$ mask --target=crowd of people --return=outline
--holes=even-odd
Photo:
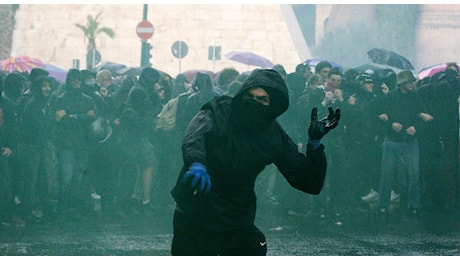
[[[1,224],[18,226],[56,219],[70,221],[77,214],[95,210],[94,201],[100,201],[101,211],[108,214],[138,214],[175,205],[171,193],[183,166],[182,143],[188,125],[202,106],[217,96],[235,97],[251,72],[240,72],[232,68],[225,68],[213,76],[199,71],[191,80],[181,73],[175,77],[151,67],[144,67],[138,75],[117,75],[108,70],[69,69],[65,82],[59,82],[44,69],[34,68],[30,73],[2,72],[0,108],[0,144],[3,152],[0,158]],[[396,71],[390,68],[378,70],[336,69],[326,60],[313,67],[301,62],[290,74],[280,63],[271,68],[281,76],[289,90],[287,110],[277,120],[287,133],[297,144],[299,151],[306,152],[311,112],[316,106],[319,119],[327,116],[331,107],[342,111],[341,124],[323,140],[328,164],[325,185],[319,195],[300,194],[285,188],[289,184],[281,179],[277,168],[270,165],[263,170],[261,180],[257,189],[259,198],[291,211],[311,211],[323,217],[333,214],[343,214],[375,202],[380,214],[392,214],[391,204],[396,202],[416,216],[425,211],[455,209],[459,204],[459,71],[456,64],[450,63],[446,70],[420,80],[410,71]]]

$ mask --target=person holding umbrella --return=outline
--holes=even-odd
[[[309,136],[306,153],[299,152],[297,145],[285,132],[276,119],[288,109],[289,99],[286,83],[276,71],[269,69],[257,69],[245,80],[235,97],[219,96],[206,103],[189,124],[182,145],[184,163],[175,186],[171,192],[176,202],[173,224],[174,232],[171,251],[172,255],[267,255],[267,243],[264,235],[254,224],[256,212],[256,195],[254,189],[256,179],[266,166],[274,163],[280,172],[293,187],[304,192],[314,194],[320,193],[324,183],[327,163],[321,138],[338,125],[341,114],[339,109],[334,110],[330,107],[328,116],[318,121],[316,108],[312,109],[310,126],[308,130]]]

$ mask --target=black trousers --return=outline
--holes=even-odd
[[[267,247],[264,234],[254,225],[249,227],[237,230],[212,232],[200,230],[186,222],[187,217],[182,213],[176,210],[174,214],[173,224],[174,230],[171,253],[174,256],[215,256],[219,255],[228,256],[265,256],[267,252]]]

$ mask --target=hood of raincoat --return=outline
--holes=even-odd
[[[233,99],[232,104],[232,109],[240,104],[242,99],[242,94],[246,91],[252,88],[258,87],[262,88],[269,94],[270,98],[270,107],[269,105],[270,115],[272,121],[282,114],[288,109],[289,105],[289,95],[287,86],[283,78],[275,70],[269,69],[255,69],[251,74],[243,83],[240,89],[237,93]]]
[[[70,69],[67,74],[66,79],[66,85],[70,88],[73,80],[78,79],[80,82],[81,80],[81,72],[77,69]]]
[[[49,72],[43,69],[39,68],[33,68],[30,73],[29,78],[29,79],[32,85],[36,79],[41,76],[48,76],[49,74]]]
[[[15,100],[19,98],[22,94],[22,93],[25,89],[26,78],[22,75],[21,74],[16,72],[12,72],[7,75],[4,81],[4,87],[3,91],[6,96],[12,100]]]
[[[231,102],[231,111],[230,120],[231,124],[238,131],[250,134],[258,134],[269,129],[272,124],[274,123],[275,119],[286,111],[289,105],[289,100],[288,89],[284,80],[279,73],[271,69],[258,69],[253,71],[249,77],[244,81],[240,89]],[[259,103],[253,99],[244,99],[243,94],[249,90],[256,87],[260,87],[266,91],[270,97],[270,105],[268,106]]]
[[[159,82],[161,76],[158,70],[155,69],[150,67],[146,67],[142,69],[142,70],[139,77],[139,81],[144,87],[148,87],[148,88],[152,87],[155,83]]]
[[[148,96],[145,90],[141,87],[134,87],[130,89],[128,96],[127,103],[133,108],[137,111],[143,111],[146,109],[146,105],[148,101]]]

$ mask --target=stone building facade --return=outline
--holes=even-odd
[[[14,24],[15,6],[8,4],[2,4],[0,7],[0,57],[1,59],[9,57],[10,55],[12,44],[12,37],[14,28]]]
[[[274,64],[279,63],[284,65],[287,70],[292,70],[304,57],[299,57],[288,30],[280,5],[194,5],[148,5],[147,19],[154,25],[155,31],[153,37],[147,41],[153,46],[151,63],[154,67],[169,73],[174,76],[181,71],[193,69],[218,70],[227,67],[233,67],[241,72],[255,68],[225,59],[224,55],[231,51],[251,51],[270,59]],[[101,61],[110,61],[132,66],[140,66],[141,41],[136,34],[135,28],[143,17],[143,5],[68,5],[22,4],[16,14],[16,19],[11,56],[26,55],[40,58],[45,62],[67,69],[71,67],[73,59],[79,59],[81,64],[85,64],[86,56],[86,44],[81,30],[76,27],[76,23],[85,24],[87,15],[95,16],[101,11],[100,26],[112,28],[116,35],[113,40],[103,34],[96,38],[97,49],[101,54]],[[188,47],[188,53],[181,61],[172,55],[171,48],[174,42],[179,40],[185,42]],[[208,59],[208,48],[213,45],[221,46],[222,59],[214,61]]]
[[[232,67],[242,72],[256,68],[225,59],[224,55],[231,51],[251,51],[266,57],[275,64],[282,64],[288,72],[294,71],[296,65],[309,58],[316,58],[314,50],[321,46],[321,40],[327,25],[339,24],[343,26],[359,16],[364,17],[369,24],[373,24],[372,5],[359,5],[359,9],[352,5],[316,5],[316,21],[315,27],[316,46],[307,46],[306,41],[299,36],[299,25],[293,15],[289,5],[268,4],[260,5],[164,4],[156,5],[149,4],[147,19],[155,26],[155,34],[147,41],[153,46],[151,62],[153,66],[174,76],[180,72],[193,69],[200,69],[218,71],[226,67]],[[82,33],[74,24],[85,24],[87,15],[95,16],[101,11],[100,26],[112,28],[116,35],[113,40],[103,34],[96,38],[97,49],[101,53],[102,61],[111,61],[135,67],[140,65],[141,41],[134,30],[143,17],[143,4],[124,5],[118,4],[111,5],[21,4],[17,10],[13,5],[0,5],[0,33],[0,58],[23,55],[40,58],[44,61],[65,69],[71,68],[73,59],[79,59],[82,68],[86,62],[86,44]],[[412,60],[417,69],[437,63],[458,60],[459,55],[457,37],[460,25],[460,5],[422,5],[415,30],[415,56]],[[185,41],[188,47],[188,53],[181,61],[172,55],[171,48],[174,41]],[[221,59],[213,61],[208,59],[208,48],[215,45],[221,47]],[[362,59],[363,63],[370,61]]]

